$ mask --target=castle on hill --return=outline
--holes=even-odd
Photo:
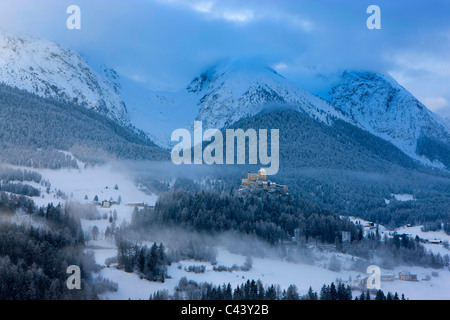
[[[241,188],[242,189],[248,188],[261,189],[269,191],[281,191],[288,192],[288,185],[281,185],[271,181],[267,179],[267,175],[265,169],[260,169],[257,174],[252,173],[248,173],[248,177],[246,179],[242,179]]]

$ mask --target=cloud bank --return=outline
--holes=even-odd
[[[450,38],[450,1],[426,1],[417,0],[405,2],[384,0],[377,1],[355,0],[340,1],[326,0],[317,1],[219,0],[69,0],[17,0],[0,2],[0,28],[13,32],[30,34],[58,42],[62,45],[74,49],[90,59],[101,61],[115,68],[121,75],[154,90],[173,90],[185,85],[201,70],[222,58],[230,56],[258,56],[288,78],[307,89],[319,94],[324,88],[327,74],[348,69],[362,69],[391,73],[394,77],[432,110],[447,114],[450,109],[450,94],[448,87],[450,80]],[[66,29],[66,8],[73,3],[81,7],[83,29],[75,31]],[[366,10],[371,3],[381,7],[381,30],[369,30],[366,26],[367,15]]]

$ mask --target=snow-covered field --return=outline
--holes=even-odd
[[[184,276],[191,280],[199,282],[208,282],[216,284],[231,283],[233,288],[240,284],[253,279],[257,280],[260,279],[265,285],[274,284],[279,284],[281,289],[286,289],[291,284],[296,284],[301,293],[305,295],[310,285],[314,290],[319,290],[324,283],[330,283],[343,276],[347,278],[351,275],[354,279],[358,273],[352,272],[340,273],[314,266],[303,264],[299,264],[267,258],[253,258],[253,267],[248,271],[219,272],[213,270],[213,266],[209,263],[186,260],[174,263],[168,268],[168,274],[172,279],[166,279],[165,283],[150,282],[145,280],[141,280],[137,275],[128,273],[112,268],[106,268],[101,271],[101,275],[114,281],[119,283],[119,292],[104,294],[101,298],[114,299],[148,299],[150,295],[158,290],[166,289],[172,292],[179,280]],[[244,263],[246,257],[241,255],[234,254],[223,248],[218,249],[217,265],[221,265],[232,266],[233,264],[240,265]],[[184,268],[192,265],[205,265],[206,269],[205,273],[196,273],[184,271]],[[104,256],[96,254],[97,262],[100,263]]]
[[[435,254],[440,253],[442,256],[446,254],[450,254],[450,250],[445,248],[443,244],[446,241],[450,243],[450,236],[446,234],[443,230],[437,231],[431,231],[425,232],[421,230],[423,226],[403,226],[390,231],[385,227],[381,225],[374,224],[369,221],[356,217],[349,217],[352,222],[356,224],[361,224],[364,228],[364,234],[366,235],[371,232],[376,232],[377,227],[382,238],[386,234],[389,238],[395,233],[400,235],[405,234],[413,238],[417,236],[422,239],[430,241],[437,240],[443,243],[432,244],[430,243],[423,243],[424,246]]]
[[[104,265],[106,259],[116,256],[117,250],[114,241],[105,239],[104,231],[110,224],[109,219],[90,220],[82,219],[82,226],[85,232],[90,232],[95,225],[99,230],[98,240],[87,241],[88,249],[94,251],[96,261],[104,267],[99,274],[119,284],[119,292],[102,294],[101,299],[148,299],[153,292],[165,289],[172,291],[183,276],[198,282],[210,282],[216,284],[230,283],[233,287],[250,279],[262,280],[265,285],[277,284],[284,290],[291,284],[296,284],[301,294],[305,294],[310,286],[319,292],[323,284],[329,284],[337,279],[345,281],[364,275],[348,269],[353,257],[339,253],[316,250],[315,254],[319,257],[314,265],[291,262],[274,258],[253,257],[253,267],[248,271],[218,272],[213,270],[211,263],[190,261],[182,261],[172,264],[168,269],[169,278],[164,283],[152,282],[142,279],[138,275]],[[84,205],[92,205],[94,197],[98,196],[99,201],[121,198],[121,203],[113,205],[109,208],[96,207],[100,215],[117,212],[117,225],[125,221],[129,221],[134,208],[127,205],[130,201],[155,205],[158,196],[146,194],[137,187],[130,175],[122,171],[121,167],[111,164],[102,166],[77,169],[45,170],[37,170],[43,178],[51,183],[50,193],[46,193],[46,187],[33,183],[29,183],[41,190],[41,197],[33,197],[37,205],[41,206],[53,202],[53,204],[75,202]],[[432,276],[432,269],[413,267],[398,267],[393,270],[382,270],[395,273],[407,271],[418,275],[419,282],[411,282],[396,280],[392,282],[382,282],[382,290],[403,293],[410,299],[450,299],[450,273],[448,269],[438,271],[438,277]],[[400,234],[406,233],[414,237],[417,235],[424,239],[438,239],[450,241],[450,237],[443,232],[422,232],[420,226],[410,227],[405,226],[394,231]],[[242,265],[247,256],[230,252],[226,247],[219,247],[217,253],[217,265]],[[328,270],[329,259],[334,255],[339,259],[342,265],[342,270],[338,272]],[[362,224],[367,233],[374,231],[375,226],[369,221],[354,217],[349,217],[353,222]],[[191,265],[206,265],[206,272],[198,274],[185,271],[185,268]],[[426,247],[443,255],[450,252],[440,244],[425,244]],[[393,233],[383,226],[378,226],[380,234],[389,236]],[[67,200],[57,194],[57,190],[61,190],[66,196]],[[431,280],[421,281],[428,275]]]
[[[321,267],[304,264],[291,263],[286,261],[267,258],[253,258],[253,267],[248,271],[221,272],[213,271],[213,266],[208,263],[185,260],[171,265],[167,271],[171,279],[166,279],[165,283],[152,282],[141,279],[135,274],[111,268],[106,267],[99,273],[104,277],[119,283],[119,291],[115,293],[108,293],[100,296],[104,299],[148,299],[152,293],[165,289],[172,293],[179,280],[184,276],[188,279],[200,282],[210,282],[216,284],[231,283],[233,288],[249,279],[261,280],[265,284],[279,284],[281,289],[286,289],[290,284],[294,284],[298,287],[300,294],[306,294],[310,285],[314,290],[319,292],[323,284],[329,284],[337,279],[341,279],[345,282],[350,279],[355,280],[358,275],[365,276],[367,275],[353,271],[343,270],[339,272],[334,272]],[[404,293],[408,299],[431,299],[436,300],[441,299],[450,300],[450,270],[438,270],[438,277],[431,276],[434,269],[416,267],[398,267],[393,270],[382,270],[396,275],[396,280],[381,283],[382,291]],[[241,265],[245,260],[244,256],[231,253],[225,248],[218,249],[217,264],[230,266],[234,264]],[[406,271],[418,275],[419,282],[412,282],[398,280],[398,273]],[[98,263],[102,263],[109,255],[113,256],[115,252],[96,248],[96,258]],[[191,265],[206,265],[206,273],[198,274],[186,272],[185,268]],[[431,281],[423,281],[427,275],[431,277]],[[359,293],[355,290],[354,295]]]
[[[443,242],[448,241],[450,244],[450,235],[447,235],[443,230],[437,231],[432,231],[424,232],[421,230],[422,226],[413,226],[409,227],[407,226],[403,226],[395,230],[399,235],[404,233],[410,235],[414,238],[418,236],[422,239],[428,240],[430,241],[435,240],[439,240]],[[442,255],[449,254],[450,256],[450,250],[445,248],[442,243],[437,244],[425,243],[423,245],[434,253],[436,254],[439,253]]]
[[[396,267],[393,271],[389,270],[389,272],[394,272],[396,275],[396,280],[392,281],[385,281],[381,282],[381,289],[386,292],[390,291],[392,292],[397,291],[399,294],[404,293],[406,297],[412,300],[450,300],[450,272],[447,268],[445,269],[437,270],[428,268],[416,267]],[[398,273],[406,271],[417,275],[418,282],[405,281],[398,280]],[[432,275],[432,271],[437,271],[438,275],[437,277],[431,276],[432,279],[428,281],[421,280],[428,275]]]

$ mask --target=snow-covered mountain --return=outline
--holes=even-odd
[[[340,118],[344,116],[336,110],[327,102],[311,94],[288,80],[271,68],[243,60],[225,60],[195,78],[187,87],[187,91],[197,96],[199,109],[196,119],[204,122],[208,127],[223,128],[239,120],[259,113],[264,107],[272,105],[287,105],[306,112],[314,118],[327,122],[333,117]]]
[[[450,126],[447,122],[429,110],[390,76],[366,72],[344,72],[325,99],[320,98],[306,91],[284,77],[271,68],[249,59],[225,59],[201,73],[186,86],[177,92],[151,92],[147,89],[120,77],[114,70],[103,65],[91,66],[77,53],[51,42],[26,36],[16,36],[0,31],[0,82],[45,97],[55,98],[84,106],[127,126],[132,125],[144,131],[160,146],[169,147],[172,132],[179,128],[191,129],[195,120],[202,120],[204,129],[211,128],[223,129],[242,119],[254,116],[266,108],[283,106],[302,112],[326,124],[332,124],[334,119],[340,119],[364,129],[392,143],[410,156],[426,164],[450,167]],[[128,111],[124,102],[130,107]]]
[[[27,36],[17,36],[1,31],[0,36],[0,82],[19,88],[46,98],[54,98],[75,103],[94,110],[122,124],[129,124],[126,107],[119,93],[119,89],[114,81],[118,75],[112,70],[105,67],[105,75],[102,76],[92,70],[79,54],[71,50],[62,48],[55,43]]]
[[[388,75],[365,72],[344,72],[331,87],[330,94],[322,99],[304,90],[269,67],[248,60],[236,59],[226,59],[203,72],[192,80],[186,87],[175,93],[154,92],[149,94],[147,99],[130,104],[130,116],[134,125],[153,136],[158,144],[165,147],[170,146],[170,134],[177,128],[192,129],[193,120],[203,120],[203,128],[225,128],[242,119],[254,116],[267,107],[276,106],[285,106],[295,110],[304,112],[313,118],[330,125],[334,119],[340,119],[352,125],[356,126],[392,143],[409,156],[427,165],[438,167],[449,167],[450,129],[446,121],[429,110],[409,92]],[[136,97],[135,91],[131,96]]]
[[[130,103],[130,117],[135,126],[151,134],[161,145],[168,146],[171,132],[177,128],[191,128],[194,120],[199,120],[203,122],[203,128],[215,128],[222,129],[242,119],[256,115],[266,107],[275,106],[288,106],[295,109],[304,111],[312,117],[326,123],[330,123],[331,119],[338,118],[349,120],[339,111],[326,101],[297,86],[272,69],[263,65],[246,60],[232,59],[226,59],[205,71],[191,81],[186,88],[174,93],[152,93],[150,97],[140,105]]]
[[[450,147],[450,126],[441,118],[431,111],[391,77],[387,75],[368,72],[347,71],[342,74],[338,83],[333,86],[329,94],[329,101],[364,129],[382,138],[391,142],[407,154],[423,162],[428,162],[421,156],[420,143],[424,138],[439,142],[439,148]],[[431,154],[427,154],[427,159],[441,160]],[[439,165],[438,161],[435,165]]]

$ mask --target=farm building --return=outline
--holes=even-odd
[[[103,200],[105,201],[102,201],[101,207],[104,208],[110,208],[112,205],[111,201]]]
[[[127,203],[127,206],[131,207],[146,208],[154,208],[154,206],[150,206],[147,204],[143,202],[129,202],[131,203]]]
[[[418,281],[417,276],[416,274],[412,274],[408,272],[400,272],[399,275],[399,279],[405,281]]]

